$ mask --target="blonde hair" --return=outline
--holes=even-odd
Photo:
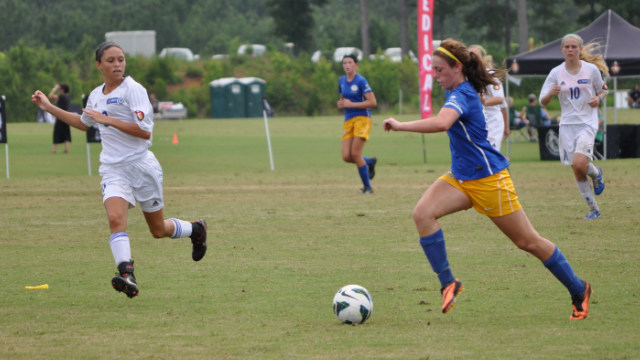
[[[579,57],[580,59],[593,64],[606,76],[609,77],[609,70],[604,58],[600,52],[601,45],[596,42],[591,42],[583,46],[583,39],[579,35],[571,33],[573,34],[568,34],[563,37],[561,42],[561,46],[564,46],[565,40],[569,38],[574,38],[578,40],[578,44],[581,48]]]
[[[488,55],[486,49],[482,46],[478,44],[472,44],[474,45],[469,46],[469,51],[471,51],[474,49],[480,50],[479,51],[481,55],[481,58],[483,62],[487,68],[492,69],[494,68],[493,59],[492,55]]]

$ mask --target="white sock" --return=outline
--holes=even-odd
[[[597,210],[599,209],[592,189],[591,185],[587,179],[583,181],[576,181],[579,190],[581,195],[589,207],[591,211]]]
[[[588,167],[586,174],[587,175],[591,178],[593,179],[597,178],[597,177],[599,173],[596,167],[593,163],[589,162]]]
[[[129,237],[126,232],[118,232],[113,234],[112,234],[109,241],[112,253],[114,257],[117,266],[118,265],[123,262],[131,262],[131,254]]]
[[[173,221],[174,223],[174,232],[172,236],[170,237],[174,238],[189,237],[192,233],[192,225],[190,222],[181,220],[180,219],[170,218],[169,220]]]

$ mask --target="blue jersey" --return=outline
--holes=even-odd
[[[488,133],[482,104],[477,93],[470,83],[465,81],[452,91],[446,91],[446,99],[444,107],[453,109],[459,113],[459,117],[447,132],[450,139],[450,146],[452,162],[451,171],[458,180],[470,180],[484,178],[500,171],[508,167],[508,161],[499,151],[493,148],[487,138]]]
[[[339,78],[339,87],[338,89],[343,98],[350,100],[352,102],[363,102],[365,99],[365,94],[373,91],[372,90],[366,79],[357,73],[351,82],[347,82],[346,74]],[[371,117],[371,110],[367,108],[368,109],[345,108],[345,121],[358,116],[364,116]]]

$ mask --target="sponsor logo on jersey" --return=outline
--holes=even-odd
[[[351,91],[353,92],[357,92],[358,88],[358,86],[354,84],[351,86]]]
[[[114,97],[112,98],[108,98],[107,100],[107,104],[123,104],[124,102],[124,98],[118,97]]]
[[[145,117],[144,112],[140,111],[135,111],[136,116],[140,122],[141,121],[145,118],[143,117]]]
[[[494,84],[493,89],[496,90],[500,90],[500,85],[498,85]]]
[[[590,83],[590,79],[580,79],[576,82],[579,84],[588,84]]]
[[[562,86],[566,84],[565,83],[563,80],[560,85]]]

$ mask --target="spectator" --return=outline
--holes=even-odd
[[[152,106],[153,112],[155,114],[157,114],[159,111],[159,102],[154,92],[149,95],[149,99]]]
[[[530,122],[534,126],[551,126],[551,121],[545,109],[541,107],[538,103],[537,96],[534,94],[529,94],[528,99],[529,103],[528,104],[523,111],[526,117]]]
[[[630,108],[640,108],[640,89],[638,85],[634,85],[633,89],[629,91],[628,96],[628,103]]]
[[[68,153],[69,151],[71,139],[70,126],[66,123],[58,118],[56,118],[54,126],[52,153],[56,153],[58,144],[64,143],[65,148],[64,153]],[[53,89],[49,93],[48,97],[56,102],[56,106],[63,110],[68,111],[70,104],[69,89],[69,85],[65,83],[55,84]]]
[[[531,128],[529,120],[524,116],[524,112],[519,112],[515,109],[513,97],[508,97],[508,108],[509,124],[510,128],[515,129],[520,129],[526,127],[527,132],[530,139],[535,139],[533,132]]]

